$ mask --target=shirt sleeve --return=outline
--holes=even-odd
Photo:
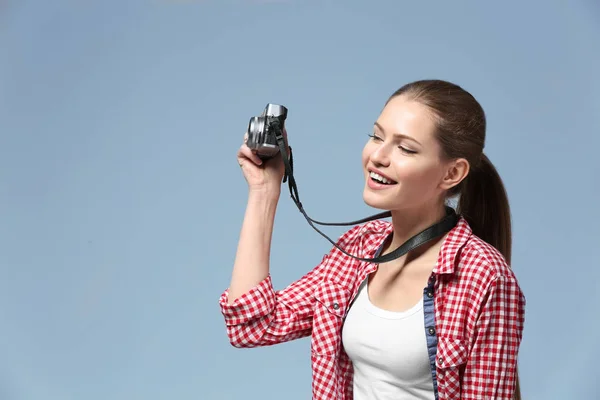
[[[316,287],[324,262],[303,277],[282,290],[278,291],[273,290],[272,280],[270,275],[248,292],[236,299],[231,305],[228,301],[228,289],[222,294],[219,301],[222,313],[225,319],[227,334],[232,345],[236,347],[252,347],[272,345],[308,336],[311,334],[314,302],[312,294]]]
[[[314,294],[330,266],[338,264],[341,253],[334,247],[314,269],[282,290],[274,291],[270,275],[249,291],[235,300],[232,304],[228,304],[228,289],[223,292],[219,300],[221,311],[225,319],[227,334],[232,345],[236,347],[252,347],[272,345],[308,336],[311,334],[314,309],[316,300]],[[359,227],[354,227],[339,238],[337,244],[342,246],[355,240]],[[329,262],[332,258],[338,262]]]
[[[525,311],[525,299],[514,277],[506,276],[499,276],[491,283],[479,317],[476,324],[475,338],[472,350],[465,368],[461,393],[461,399],[466,400],[484,399],[489,400],[512,400],[516,386],[517,358],[523,331]]]

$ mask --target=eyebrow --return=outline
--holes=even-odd
[[[421,145],[417,140],[410,136],[400,133],[394,133],[393,136],[406,139],[413,141],[418,144]],[[378,129],[384,133],[385,133],[385,131],[381,125],[377,122],[374,123],[374,124]]]

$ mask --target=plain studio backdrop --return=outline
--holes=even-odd
[[[319,220],[348,221],[376,213],[362,202],[361,150],[388,95],[405,83],[422,78],[442,78],[460,84],[479,98],[487,113],[489,126],[485,150],[504,178],[511,201],[514,226],[513,266],[527,298],[526,323],[519,363],[525,400],[599,399],[599,260],[600,10],[598,1],[461,2],[355,1],[239,1],[148,0],[128,1],[56,0],[52,1],[4,0],[0,6],[0,400],[310,399],[310,340],[304,339],[268,348],[241,350],[230,347],[218,305],[219,294],[228,286],[248,190],[234,156],[250,117],[261,112],[268,101],[289,107],[288,127],[301,198],[309,214]],[[332,246],[309,227],[283,188],[271,252],[275,288],[282,288],[314,267]],[[325,228],[336,239],[344,228]]]

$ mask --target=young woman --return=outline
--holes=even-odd
[[[433,225],[445,216],[447,199],[458,194],[458,222],[450,231],[394,260],[379,265],[350,257],[334,247],[313,270],[283,290],[274,291],[270,277],[269,256],[274,219],[284,170],[281,156],[263,162],[243,144],[236,156],[249,186],[249,197],[230,285],[219,300],[231,344],[237,347],[266,346],[311,335],[312,387],[313,400],[447,399],[508,400],[520,398],[517,374],[517,358],[523,330],[525,299],[510,265],[511,249],[511,229],[509,205],[501,179],[489,159],[483,154],[486,126],[484,110],[471,94],[455,84],[438,80],[424,80],[408,84],[396,91],[386,103],[363,150],[362,159],[365,180],[364,201],[372,207],[392,211],[391,223],[378,220],[353,227],[339,238],[337,244],[352,255],[362,258],[371,258],[390,253],[414,235]]]

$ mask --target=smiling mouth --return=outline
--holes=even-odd
[[[376,182],[377,183],[385,185],[392,185],[398,183],[374,172],[370,171],[369,174],[370,179]]]

